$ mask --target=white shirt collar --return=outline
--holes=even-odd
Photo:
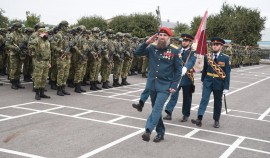
[[[217,59],[219,56],[220,52],[216,53],[217,55]],[[213,55],[213,60],[215,58],[215,54],[214,52]]]

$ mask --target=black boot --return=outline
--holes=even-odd
[[[40,88],[39,90],[40,92],[40,98],[48,98],[48,99],[52,97],[45,95],[44,90],[44,88]]]
[[[142,74],[142,72],[139,68],[138,73],[138,74]]]
[[[75,88],[74,81],[75,80],[70,79],[68,80],[67,81],[68,87],[73,88]]]
[[[27,82],[32,82],[31,76],[29,75],[24,75],[24,81]]]
[[[90,81],[90,90],[97,91],[97,90],[94,84],[94,81]]]
[[[39,88],[35,88],[35,98],[36,100],[40,100],[41,99],[40,94],[40,89]]]
[[[113,87],[119,87],[119,85],[117,83],[117,79],[113,79]]]
[[[81,92],[86,92],[86,90],[85,90],[81,87],[81,83],[79,83],[79,87]]]
[[[75,83],[75,90],[73,90],[77,93],[81,93],[80,86],[79,88],[79,83]]]
[[[64,93],[62,91],[62,86],[58,86],[57,89],[57,95],[62,96],[64,96]]]
[[[0,69],[0,75],[3,76],[4,76],[3,69]]]
[[[97,80],[94,82],[97,84],[101,84],[101,82]]]
[[[62,86],[62,91],[64,95],[70,95],[70,93],[66,91],[65,90],[65,85]]]
[[[97,86],[97,81],[94,81],[94,86],[95,86],[97,90],[103,90]]]
[[[25,87],[20,84],[20,80],[18,80],[20,79],[16,80],[16,86],[20,89],[24,89]]]
[[[51,80],[51,89],[54,90],[58,90],[57,86],[56,85],[56,81]]]
[[[108,88],[113,88],[113,87],[109,85],[109,81],[106,81],[106,82],[108,86]]]
[[[147,78],[148,77],[145,71],[143,74],[142,72],[142,78]]]
[[[16,84],[16,80],[11,80],[10,79],[11,85],[12,83],[11,88],[17,90],[18,88]]]
[[[133,108],[137,109],[137,111],[142,112],[142,111],[144,104],[140,99],[139,104],[132,104]]]
[[[84,78],[81,84],[81,86],[86,86],[91,84],[87,83],[86,78]]]
[[[108,84],[107,82],[103,82],[102,88],[109,89]]]
[[[131,84],[126,81],[128,79],[126,78],[122,78],[122,82],[121,85],[129,85]]]

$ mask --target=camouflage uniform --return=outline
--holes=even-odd
[[[5,53],[6,55],[5,48],[5,42],[6,40],[4,35],[3,28],[0,28],[0,75],[4,76],[5,74],[5,68],[6,70],[5,63],[5,55],[6,57]]]
[[[84,92],[86,92],[81,86],[86,70],[88,58],[88,53],[90,52],[90,48],[88,44],[88,36],[85,32],[86,30],[85,26],[82,25],[78,27],[81,32],[76,38],[76,54],[72,54],[76,56],[74,65],[75,69],[74,81],[75,85],[75,92],[79,93]]]
[[[47,35],[43,36],[44,37],[39,36],[33,40],[29,43],[29,49],[33,50],[32,53],[32,58],[34,62],[33,79],[34,77],[34,87],[36,94],[35,93],[35,98],[36,100],[40,100],[40,98],[50,98],[50,97],[44,94],[45,87],[47,78],[48,76],[49,68],[51,67],[50,62],[51,64],[51,58],[50,43],[48,40],[48,35],[46,36]],[[46,34],[47,32],[48,31],[44,28],[42,28],[38,30],[39,34]]]
[[[131,45],[131,41],[129,40],[131,37],[132,36],[128,33],[127,33],[124,35],[125,39],[124,37],[124,42],[122,43],[124,48],[124,52],[123,53],[124,59],[122,69],[121,76],[122,80],[121,85],[129,85],[131,84],[127,82],[128,71],[129,72],[132,65],[133,55],[132,50],[133,46]]]
[[[54,37],[54,40],[55,44],[53,50],[55,51],[57,58],[57,95],[62,96],[66,95],[70,95],[70,93],[66,92],[65,89],[67,79],[69,74],[70,64],[71,55],[70,54],[70,50],[66,50],[71,47],[72,44],[70,43],[69,38],[66,32],[67,31],[68,23],[67,21],[62,21],[58,26],[60,30]]]
[[[89,57],[90,63],[89,61],[90,77],[90,90],[95,90],[93,91],[100,90],[102,89],[97,86],[97,84],[98,76],[100,71],[101,59],[101,51],[102,42],[99,38],[99,35],[100,29],[96,27],[95,26],[92,30],[92,34],[93,34],[92,38],[90,40],[90,46],[92,50]]]
[[[112,29],[105,30],[107,35],[102,41],[102,42],[104,49],[102,52],[101,70],[101,75],[103,84],[102,88],[109,89],[107,88],[112,88],[112,87],[108,85],[109,76],[110,76],[112,70],[113,64],[113,56],[115,52],[115,49],[114,44],[112,39],[113,31]]]
[[[115,49],[115,53],[113,57],[114,66],[113,73],[113,87],[118,87],[122,85],[119,82],[119,77],[120,77],[123,64],[123,59],[122,54],[124,47],[123,49],[122,42],[123,34],[121,32],[117,32],[119,33],[116,33],[116,40],[114,41]]]
[[[20,33],[19,32],[19,28],[21,28],[21,24],[17,23],[14,23],[12,26],[13,32],[7,35],[7,39],[6,44],[7,50],[9,55],[10,65],[9,75],[10,81],[12,84],[11,88],[13,89],[24,88],[20,83],[20,76],[22,63],[20,59],[21,50],[19,46],[22,42],[23,39]]]
[[[25,57],[23,65],[23,69],[24,81],[27,82],[32,82],[31,77],[32,71],[33,73],[33,68],[31,55],[28,50],[27,46],[30,38],[30,36],[34,31],[34,29],[30,28],[25,28],[25,34],[23,38],[24,45],[23,45],[25,53]]]

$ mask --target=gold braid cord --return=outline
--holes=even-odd
[[[192,69],[187,72],[187,76],[191,79],[192,82],[194,82],[193,69]]]
[[[217,64],[217,62],[216,64],[212,58],[211,54],[209,52],[207,55],[208,62],[209,64],[217,74],[220,78],[224,79],[226,76],[224,72]]]

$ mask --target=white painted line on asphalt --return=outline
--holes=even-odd
[[[39,112],[34,112],[21,115],[17,116],[15,116],[8,118],[1,119],[0,122],[1,122],[13,119],[20,118],[33,115],[38,114],[43,112],[41,111],[37,111]]]
[[[112,123],[123,119],[127,117],[126,116],[122,116],[108,121],[106,122],[111,123]]]
[[[258,67],[244,68],[242,69],[241,67],[241,70],[237,70],[234,72],[241,72],[249,70],[258,69],[260,69],[267,66],[258,66]]]
[[[183,136],[188,138],[194,135],[195,134],[201,130],[199,129],[195,129],[185,135]]]
[[[46,158],[44,157],[43,157],[31,154],[20,152],[12,150],[1,148],[0,147],[0,152],[9,153],[10,154],[22,156],[30,158]]]
[[[13,116],[11,116],[0,114],[0,117],[4,117],[9,118]]]
[[[226,151],[218,158],[228,158],[235,150],[245,139],[245,137],[239,137]]]
[[[263,120],[268,114],[269,112],[270,114],[270,107],[257,119],[259,120]]]
[[[241,81],[233,80],[229,81],[231,82],[235,82],[244,83],[248,83],[249,84],[253,82],[250,82]]]
[[[0,109],[4,109],[17,106],[27,105],[37,103],[35,102],[27,102],[29,103],[18,104],[7,106],[1,107]]]
[[[238,78],[251,79],[258,80],[258,78],[247,77],[245,76],[241,76],[237,75],[239,76],[235,75],[237,76],[231,76],[231,78]]]
[[[237,148],[242,149],[252,151],[261,153],[268,154],[270,155],[270,152],[265,151],[261,150],[254,149],[245,147],[238,146],[240,147]]]
[[[233,91],[228,93],[228,94],[225,95],[227,96],[237,92],[252,86],[259,83],[264,81],[270,78],[270,77],[265,78],[263,79],[248,85]]]
[[[103,146],[92,151],[83,155],[78,157],[79,158],[87,158],[96,154],[105,150],[118,144],[122,142],[135,136],[144,132],[144,129],[140,129],[142,130],[137,131],[126,136],[112,142]]]
[[[93,112],[93,110],[91,110],[77,114],[76,114],[72,116],[77,117],[88,114]]]

